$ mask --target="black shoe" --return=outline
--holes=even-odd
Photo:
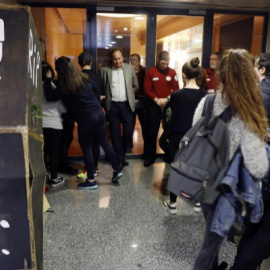
[[[144,163],[144,167],[148,167],[152,165],[154,162],[155,164],[155,160],[145,160]]]
[[[112,182],[114,184],[119,184],[118,180],[123,176],[123,173],[120,171],[116,171],[113,173]]]
[[[122,170],[125,166],[129,166],[129,162],[125,160],[122,162],[121,162],[120,166],[120,170]]]

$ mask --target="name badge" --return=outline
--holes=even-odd
[[[158,81],[160,79],[158,77],[154,77],[153,79],[152,77],[152,81]]]
[[[167,76],[166,79],[166,81],[171,81],[171,77],[169,76]]]

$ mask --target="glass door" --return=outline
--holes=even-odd
[[[183,86],[182,79],[182,67],[184,63],[194,57],[198,57],[200,60],[200,65],[202,65],[203,36],[203,29],[204,17],[185,16],[167,15],[157,15],[157,44],[156,57],[161,51],[165,50],[170,53],[170,67],[176,70],[179,81],[180,88],[184,87]]]

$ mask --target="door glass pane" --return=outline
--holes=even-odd
[[[127,14],[105,13],[98,13],[97,16],[97,68],[106,65],[108,61],[107,57],[108,51],[111,47],[121,47],[123,50],[124,61],[129,63],[129,56],[134,53],[140,54],[141,58],[141,65],[145,66],[146,37],[146,15],[138,14]]]
[[[182,67],[184,63],[194,57],[198,57],[201,64],[202,58],[202,50],[203,32],[203,28],[204,18],[202,17],[183,16],[165,15],[157,15],[157,56],[163,50],[167,50],[170,54],[170,67],[176,70],[177,75],[179,80],[180,87],[183,88],[182,77]]]
[[[31,10],[42,50],[42,61],[47,61],[54,68],[55,59],[60,56],[66,56],[70,58],[78,69],[81,69],[78,64],[78,56],[83,50],[83,43],[86,30],[86,9],[64,8],[31,8]],[[69,149],[69,156],[82,156],[83,154],[78,142],[77,125],[75,125],[74,134],[74,138]]]
[[[74,63],[78,68],[78,56],[83,50],[83,42],[85,34],[86,28],[86,9],[58,8],[30,8],[34,19],[43,53],[43,60],[45,60],[53,66],[55,58],[61,56],[65,56],[70,57]]]
[[[249,51],[252,55],[256,55],[260,53],[262,49],[263,28],[264,22],[264,16],[243,15],[221,14],[215,14],[214,17],[213,42],[213,46],[212,50],[223,53],[226,49],[235,48],[243,48]]]

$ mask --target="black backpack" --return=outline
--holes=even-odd
[[[180,197],[192,203],[199,202],[209,204],[213,204],[221,192],[219,185],[223,177],[229,166],[229,132],[226,123],[232,118],[232,112],[230,107],[226,108],[222,114],[218,116],[212,116],[215,95],[208,95],[206,98],[201,118],[185,135],[181,140],[178,152],[176,153],[174,161],[171,166],[167,189]]]

